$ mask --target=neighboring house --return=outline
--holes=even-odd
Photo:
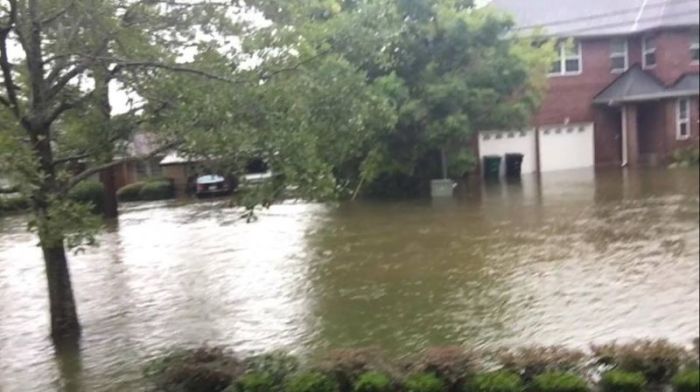
[[[115,174],[116,186],[119,188],[132,183],[145,180],[156,177],[163,177],[163,172],[159,162],[164,158],[165,153],[159,154],[151,156],[157,146],[154,137],[144,132],[138,132],[133,137],[127,147],[126,153],[127,159],[123,162],[113,168]]]
[[[516,32],[525,33],[536,28],[542,28],[545,35],[559,39],[557,60],[552,64],[547,93],[530,129],[479,132],[480,156],[518,152],[525,154],[522,171],[546,171],[590,166],[654,164],[666,162],[674,150],[698,145],[698,108],[700,45],[698,41],[699,0],[526,0],[493,0],[490,6],[511,13],[516,23]]]
[[[201,171],[200,165],[204,160],[183,156],[174,151],[169,153],[158,162],[162,168],[164,175],[172,181],[175,188],[175,191],[178,196],[190,194],[194,179]]]

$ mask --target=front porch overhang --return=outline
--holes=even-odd
[[[680,98],[699,95],[699,79],[697,74],[689,74],[682,77],[675,83],[669,87],[664,86],[660,81],[650,74],[643,71],[638,65],[631,68],[622,74],[596,96],[593,101],[594,104],[613,106],[617,106],[629,103],[635,103],[658,100]]]

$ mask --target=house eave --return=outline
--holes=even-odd
[[[609,100],[610,99],[601,100],[597,99],[592,102],[595,104],[611,106],[615,106],[627,103],[637,103],[647,101],[687,97],[700,95],[699,91],[674,91],[655,94],[638,95]]]

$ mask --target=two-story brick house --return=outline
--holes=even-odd
[[[482,132],[479,136],[480,155],[485,155],[514,149],[531,156],[524,164],[524,171],[540,169],[544,171],[595,165],[631,165],[666,162],[675,149],[698,145],[698,110],[700,51],[698,33],[700,0],[493,0],[490,6],[510,13],[515,20],[517,34],[541,27],[546,35],[560,40],[557,59],[552,65],[547,93],[539,111],[533,119],[533,129],[525,131]]]

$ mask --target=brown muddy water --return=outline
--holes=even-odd
[[[377,345],[393,353],[408,353],[429,345],[456,344],[485,348],[527,344],[560,344],[583,348],[592,342],[659,336],[684,344],[699,334],[699,228],[698,169],[625,172],[616,170],[603,172],[577,171],[526,177],[518,184],[493,184],[469,190],[457,199],[440,201],[363,202],[334,205],[286,203],[261,213],[258,222],[248,224],[238,219],[238,210],[222,208],[222,202],[133,204],[123,208],[119,222],[100,235],[101,246],[72,257],[71,267],[84,334],[80,353],[56,355],[49,339],[46,288],[37,240],[24,231],[25,217],[0,218],[0,391],[140,391],[140,370],[145,360],[170,347],[206,343],[226,345],[244,353],[286,348],[300,355],[313,355],[333,347]]]

